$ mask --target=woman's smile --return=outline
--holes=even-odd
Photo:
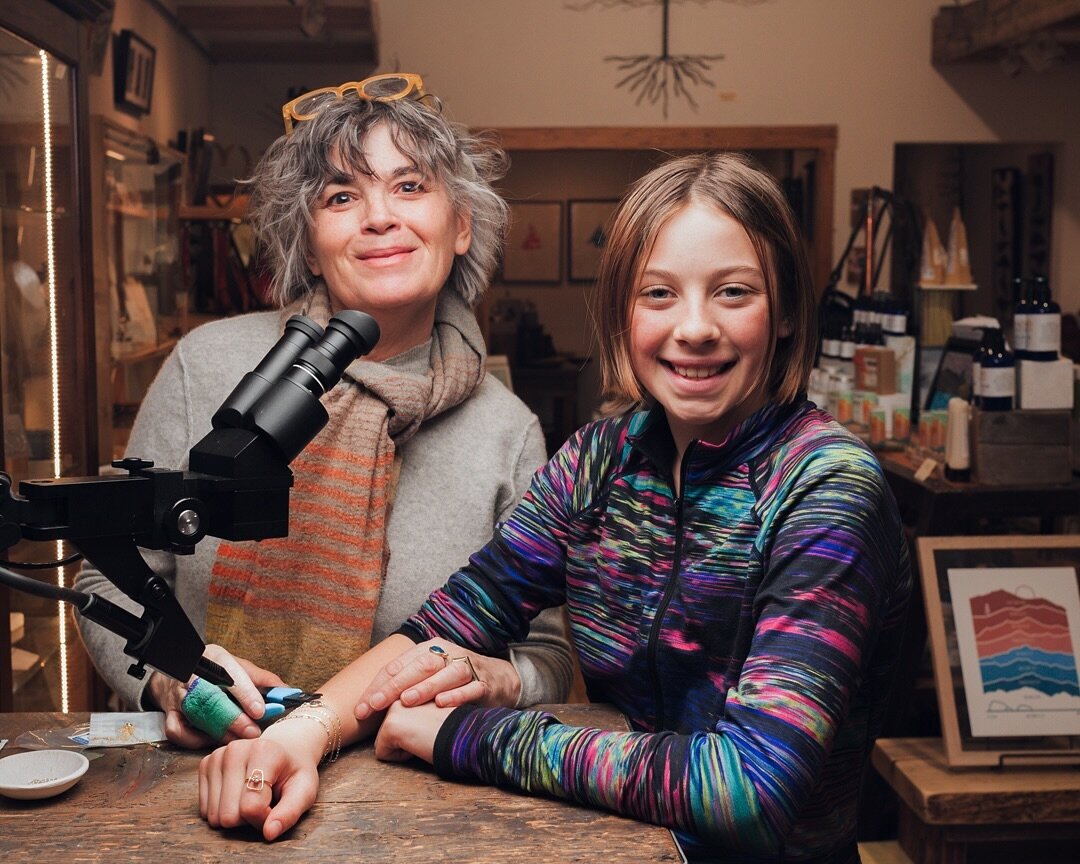
[[[377,265],[391,265],[403,262],[413,250],[412,248],[398,247],[388,248],[376,249],[361,253],[358,257],[366,263]]]

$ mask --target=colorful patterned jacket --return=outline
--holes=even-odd
[[[400,630],[417,641],[440,635],[489,655],[524,636],[532,615],[565,601],[590,700],[612,703],[630,719],[634,732],[624,733],[567,727],[549,713],[461,707],[446,720],[436,741],[435,766],[442,775],[557,796],[673,828],[691,857],[719,856],[726,861],[856,861],[856,811],[860,780],[885,709],[911,581],[905,537],[881,468],[863,444],[809,402],[764,408],[733,430],[722,444],[691,443],[683,460],[682,495],[676,498],[671,474],[675,450],[662,409],[594,423],[579,431],[536,476],[523,501],[496,533]]]

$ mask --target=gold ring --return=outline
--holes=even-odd
[[[251,791],[262,791],[265,785],[264,774],[263,770],[255,768],[246,779],[245,788]]]
[[[467,655],[451,658],[453,662],[464,662],[467,666],[469,670],[471,678],[471,682],[475,682],[480,680],[471,661],[471,658]]]

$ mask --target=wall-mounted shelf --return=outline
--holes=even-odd
[[[1050,39],[1064,50],[1064,46],[1080,42],[1080,0],[974,0],[959,6],[942,6],[933,20],[932,59],[935,64],[947,64],[975,60],[998,59],[1006,52],[1039,36]]]

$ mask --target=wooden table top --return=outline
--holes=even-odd
[[[923,822],[942,825],[1004,823],[1080,823],[1080,766],[950,768],[946,762],[941,740],[934,738],[878,739],[872,754],[872,765]]]
[[[670,831],[603,812],[482,786],[442,781],[423,763],[380,763],[369,744],[345,750],[338,761],[322,768],[319,798],[313,808],[285,838],[267,845],[253,829],[212,830],[198,817],[197,768],[202,753],[149,745],[94,750],[89,769],[76,786],[57,797],[33,802],[0,797],[0,856],[5,861],[57,861],[178,860],[222,861],[258,855],[261,863],[360,860],[367,862],[574,862],[602,860],[606,864],[683,861]],[[0,714],[0,738],[10,738],[0,757],[16,752],[14,741],[24,731],[63,728],[89,719],[89,714]],[[622,717],[606,705],[546,706],[567,723],[615,729],[627,728]]]

